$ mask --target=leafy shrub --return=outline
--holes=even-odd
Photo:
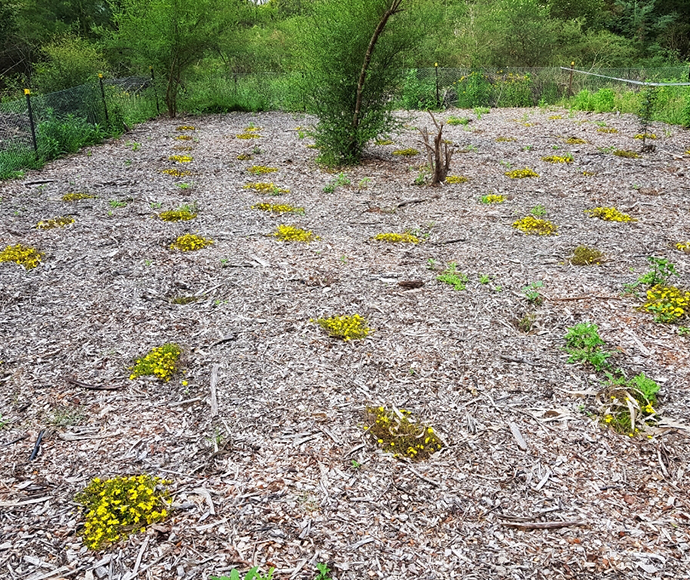
[[[493,92],[491,84],[488,78],[480,72],[474,71],[469,74],[460,78],[457,82],[457,108],[471,108],[479,106],[491,106]]]
[[[437,108],[438,104],[436,100],[436,85],[434,77],[419,78],[417,69],[410,69],[405,74],[400,99],[402,107],[407,110],[427,110]]]
[[[609,88],[601,88],[592,96],[592,102],[595,112],[610,112],[614,110],[615,92]]]
[[[94,44],[85,39],[75,35],[69,35],[57,39],[43,46],[42,50],[46,58],[36,66],[36,83],[44,93],[59,91],[91,82],[96,82],[98,74],[106,71],[108,67],[107,63],[98,49]]]
[[[105,480],[94,478],[87,487],[75,496],[75,502],[81,505],[86,511],[84,528],[81,532],[85,546],[93,550],[99,550],[136,532],[144,532],[147,525],[164,520],[168,515],[166,507],[170,502],[169,492],[159,488],[172,482],[145,474],[136,476],[120,476]]]
[[[354,339],[363,339],[373,330],[368,327],[366,320],[358,314],[352,315],[336,316],[318,319],[315,322],[330,334],[329,336],[347,341]]]

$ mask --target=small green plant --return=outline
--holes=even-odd
[[[436,270],[437,266],[437,262],[435,259],[431,258],[430,257],[427,261],[427,269],[432,270]]]
[[[457,264],[454,262],[450,262],[444,272],[437,276],[438,281],[451,285],[457,291],[461,291],[465,289],[468,281],[468,276],[462,273],[457,271]]]
[[[426,459],[443,448],[444,444],[431,426],[421,423],[414,418],[410,412],[403,409],[388,409],[382,407],[366,407],[365,416],[367,423],[366,431],[379,446],[386,452],[392,453],[394,457],[406,457],[415,461]]]
[[[486,107],[475,107],[473,110],[477,118],[477,120],[481,120],[481,119],[484,114],[488,114],[490,112],[490,108]]]
[[[677,330],[679,336],[688,337],[690,337],[690,327],[683,326],[679,326]]]
[[[372,179],[368,177],[364,177],[358,182],[357,186],[359,190],[363,190],[368,188],[372,181]]]
[[[565,139],[565,143],[572,145],[579,144],[585,144],[588,142],[585,140],[580,138],[574,137],[569,137]]]
[[[596,371],[602,371],[609,368],[609,364],[607,360],[612,354],[608,352],[602,351],[601,348],[605,343],[598,334],[598,325],[591,323],[579,323],[568,329],[564,338],[566,342],[566,346],[564,350],[570,355],[567,361],[568,363],[583,362],[588,363],[593,366]]]
[[[624,285],[624,293],[633,293],[638,286],[643,285],[651,287],[659,286],[663,287],[667,286],[669,279],[673,276],[678,275],[674,264],[670,262],[666,259],[654,257],[647,257],[652,269],[646,273],[633,283]]]
[[[330,183],[325,186],[324,185],[323,192],[326,193],[333,193],[335,190],[334,184]]]
[[[300,129],[300,130],[297,131],[298,137],[299,140],[303,140],[306,136],[306,132],[305,131]]]
[[[534,148],[533,147],[532,145],[525,145],[527,146],[523,146],[522,149],[524,151],[530,151]]]
[[[512,167],[512,163],[508,161],[502,160],[499,163],[503,166],[507,168],[508,168]]]
[[[127,202],[118,200],[110,200],[109,203],[110,207],[115,208],[122,208],[127,206]]]
[[[136,476],[120,476],[105,480],[94,478],[87,487],[75,496],[74,501],[86,510],[84,526],[80,533],[86,546],[93,550],[100,550],[111,544],[123,539],[136,532],[144,532],[147,525],[162,521],[167,517],[168,513],[166,508],[171,502],[169,493],[163,488],[172,482],[145,474]]]
[[[162,202],[152,202],[148,205],[150,205],[151,209],[160,209],[162,206]]]
[[[614,146],[611,146],[607,147],[601,146],[603,147],[597,147],[598,150],[603,153],[608,154],[612,153],[618,149]]]
[[[169,168],[161,170],[161,172],[174,177],[185,177],[191,175],[191,171],[185,171],[173,168]]]
[[[540,176],[530,168],[525,168],[523,169],[517,169],[510,171],[504,173],[511,179],[518,179],[536,177]]]
[[[40,252],[35,248],[30,246],[25,246],[21,244],[15,244],[17,245],[5,247],[0,253],[0,263],[5,262],[13,262],[23,266],[28,271],[38,266],[44,256],[44,254]]]
[[[375,144],[378,146],[383,146],[390,145],[394,143],[391,139],[387,138],[382,138],[384,139],[379,139],[375,140]]]
[[[486,204],[503,203],[506,201],[506,197],[503,195],[489,194],[481,197],[480,200],[481,203]]]
[[[74,218],[67,216],[60,216],[52,219],[44,220],[39,221],[36,226],[37,229],[46,229],[59,228],[64,227],[71,224],[75,222]]]
[[[596,249],[583,246],[578,246],[573,250],[573,254],[569,259],[570,263],[574,265],[581,265],[579,266],[596,264],[597,265],[602,264],[605,260],[604,254],[600,251]]]
[[[480,272],[479,277],[479,283],[483,285],[489,284],[491,280],[492,276],[487,274],[481,274]]]
[[[469,119],[459,117],[451,116],[446,120],[446,124],[451,125],[466,125],[469,123]]]
[[[540,294],[539,289],[543,287],[543,281],[535,281],[526,286],[522,288],[522,291],[529,302],[536,305],[541,305],[544,301],[544,297]]]
[[[188,183],[183,182],[181,183],[176,183],[175,185],[179,188],[183,190],[184,190],[188,189],[192,187],[192,185]]]
[[[129,369],[131,372],[129,379],[132,380],[142,376],[153,376],[165,382],[171,381],[170,380],[178,369],[179,360],[182,354],[182,348],[174,343],[167,343],[159,347],[154,348],[144,356],[135,360],[134,365]]]
[[[460,154],[461,153],[475,152],[478,151],[478,147],[472,144],[470,144],[465,146],[462,150],[459,150]]]
[[[317,575],[313,580],[331,580],[330,573],[331,572],[327,565],[322,563],[316,563],[317,571]]]
[[[416,244],[420,243],[420,238],[407,232],[402,234],[396,233],[382,233],[378,234],[372,238],[373,240],[386,242],[389,243],[409,243]]]
[[[136,142],[131,142],[127,141],[125,145],[128,147],[130,147],[134,152],[138,151],[141,147],[141,144]]]
[[[545,207],[543,205],[539,204],[530,210],[530,214],[536,217],[541,217],[545,216],[547,212]]]
[[[213,244],[213,240],[209,239],[193,234],[185,234],[178,237],[170,246],[170,250],[176,249],[185,252],[199,250]]]
[[[237,160],[245,161],[246,160],[250,160],[252,159],[252,155],[247,153],[243,153],[236,156]]]
[[[627,222],[634,222],[638,220],[627,214],[621,212],[614,207],[596,207],[596,208],[585,210],[585,213],[594,218],[598,218],[604,221]]]
[[[518,330],[526,334],[530,333],[532,330],[536,321],[536,314],[532,313],[526,313],[524,316],[516,321],[515,324]]]
[[[629,380],[624,376],[617,376],[607,373],[607,386],[603,393],[604,402],[600,411],[601,423],[612,428],[616,431],[633,437],[648,426],[657,422],[658,412],[653,408],[657,403],[658,384],[641,373]]]
[[[347,341],[351,340],[364,339],[374,330],[367,326],[367,320],[358,314],[353,315],[335,316],[327,318],[313,319],[311,321],[316,323],[328,332],[329,336]]]
[[[272,235],[282,241],[289,242],[298,242],[309,243],[314,240],[321,239],[310,231],[292,226],[283,225],[279,225],[276,230]]]
[[[557,226],[550,221],[537,218],[533,216],[527,216],[514,222],[512,226],[528,235],[534,234],[543,236],[548,235],[557,235]]]
[[[267,575],[263,575],[258,571],[260,567],[253,567],[247,571],[243,578],[237,569],[232,569],[229,576],[223,576],[219,577],[209,576],[210,580],[272,580],[274,571],[274,568],[270,568]]]

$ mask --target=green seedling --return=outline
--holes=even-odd
[[[569,354],[568,363],[583,362],[591,364],[597,372],[610,368],[610,366],[607,360],[612,353],[600,350],[605,343],[598,334],[598,325],[590,323],[579,323],[569,329],[564,338],[566,342],[566,346],[564,350]]]
[[[318,573],[314,580],[331,580],[330,573],[331,572],[327,565],[322,563],[317,563],[316,565]]]
[[[481,274],[480,272],[479,277],[479,282],[484,285],[489,284],[491,279],[491,275],[485,274]]]
[[[678,334],[679,336],[690,337],[690,327],[683,326],[679,326],[678,329]]]
[[[152,209],[158,209],[162,207],[162,203],[160,202],[152,202],[151,201],[150,206]]]
[[[361,468],[361,464],[355,460],[353,458],[351,461],[351,467],[356,470]]]
[[[455,262],[451,262],[443,273],[437,276],[437,280],[450,285],[453,286],[454,290],[459,291],[464,290],[468,281],[468,276],[462,273],[457,271],[457,266]]]
[[[122,208],[127,206],[127,202],[123,201],[115,200],[109,200],[109,205],[114,208]]]
[[[487,114],[490,112],[490,108],[486,107],[475,107],[473,110],[476,116],[477,116],[477,120],[481,120],[482,116],[482,115]]]
[[[367,189],[370,184],[371,184],[372,180],[372,179],[368,177],[364,177],[358,182],[357,186],[359,190]]]
[[[530,210],[530,212],[533,216],[537,217],[541,217],[545,216],[547,212],[544,206],[540,204]]]
[[[436,270],[437,268],[437,262],[435,259],[431,258],[430,257],[427,261],[427,269],[432,270]]]
[[[260,574],[257,567],[253,567],[242,577],[236,568],[230,572],[230,576],[223,576],[219,577],[211,576],[209,580],[272,580],[274,571],[274,568],[270,568],[267,575]]]
[[[543,287],[543,281],[536,281],[522,288],[522,291],[525,295],[528,301],[529,302],[536,305],[541,305],[544,301],[544,297],[539,293],[538,289]]]

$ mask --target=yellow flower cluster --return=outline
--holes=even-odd
[[[449,184],[455,184],[468,182],[470,180],[465,176],[461,176],[451,175],[446,177],[445,182]]]
[[[97,197],[91,194],[81,193],[69,193],[62,196],[62,200],[66,202],[70,202],[77,201],[85,199],[93,199]]]
[[[314,240],[320,239],[318,236],[314,235],[312,231],[309,231],[299,228],[293,226],[279,225],[276,230],[272,235],[282,241],[291,242],[295,241],[308,243]]]
[[[193,161],[193,157],[188,155],[173,155],[168,157],[168,160],[175,162],[184,163],[188,163],[192,161]]]
[[[170,249],[177,249],[183,251],[193,251],[198,250],[213,244],[213,241],[193,234],[185,234],[180,236],[170,245]]]
[[[681,251],[685,252],[690,253],[690,241],[686,242],[680,242],[676,244],[675,243],[675,248]]]
[[[635,222],[637,219],[621,212],[614,207],[597,207],[589,210],[585,210],[585,213],[594,218],[598,218],[605,221],[626,222]]]
[[[277,195],[288,193],[291,191],[287,188],[281,188],[277,187],[274,183],[270,182],[256,182],[252,183],[249,183],[243,186],[243,189],[251,189],[255,190],[260,193],[264,194]]]
[[[367,321],[357,313],[353,315],[335,316],[327,318],[317,319],[315,322],[330,334],[331,337],[338,338],[347,341],[354,339],[363,339],[373,330],[367,326]]]
[[[569,137],[565,139],[565,143],[573,145],[578,144],[586,144],[587,142],[586,140],[579,138],[573,137]]]
[[[372,238],[377,241],[381,241],[391,243],[409,243],[416,244],[420,242],[419,238],[407,232],[402,234],[396,233],[382,233],[378,234]]]
[[[427,458],[444,447],[443,443],[432,427],[421,424],[414,419],[409,411],[403,410],[390,410],[383,407],[367,407],[366,412],[368,423],[366,430],[376,441],[384,451],[392,453],[394,457],[404,456],[416,461]]]
[[[26,271],[35,268],[40,262],[44,255],[35,248],[28,246],[23,246],[21,243],[14,246],[7,246],[0,254],[0,262],[14,262],[25,267]]]
[[[80,533],[86,546],[93,550],[98,550],[127,537],[134,532],[144,532],[146,525],[162,521],[169,515],[166,508],[170,503],[170,495],[166,490],[157,488],[170,484],[170,481],[144,474],[136,476],[120,476],[105,480],[94,478],[87,487],[75,496],[74,500],[86,510],[84,527]]]
[[[405,148],[407,149],[396,150],[392,152],[393,155],[400,156],[415,156],[421,153],[417,150],[413,148]]]
[[[52,219],[44,220],[39,221],[36,226],[37,229],[49,229],[57,227],[63,227],[67,225],[71,224],[75,222],[74,218],[66,216],[60,216]]]
[[[177,140],[183,140],[187,141],[188,140],[192,140],[192,137],[187,135],[180,135],[174,138]]]
[[[158,217],[162,220],[167,222],[186,221],[191,220],[197,217],[197,213],[193,212],[189,209],[185,207],[181,209],[176,210],[164,211],[160,213]]]
[[[236,138],[241,139],[256,139],[261,138],[261,135],[251,132],[244,132],[239,134],[238,135],[237,133]]]
[[[252,208],[275,213],[304,213],[304,207],[295,207],[291,205],[287,204],[278,204],[262,203],[258,203],[254,205],[253,204]]]
[[[572,156],[560,156],[552,155],[550,156],[545,156],[541,158],[544,161],[551,163],[572,163],[573,161]]]
[[[256,175],[261,174],[266,174],[276,172],[279,170],[276,168],[264,166],[258,166],[254,165],[246,170],[251,173]]]
[[[508,137],[500,136],[495,139],[496,142],[512,142],[516,141],[516,138],[512,137]]]
[[[516,221],[512,224],[514,228],[518,229],[528,235],[535,234],[544,236],[545,235],[557,235],[557,226],[548,220],[540,219],[533,216],[528,216]]]
[[[154,348],[143,357],[135,360],[134,366],[129,369],[131,372],[129,379],[133,380],[141,376],[154,376],[159,379],[168,382],[176,372],[179,359],[182,353],[181,349],[177,344],[171,343],[167,343],[162,346]]]
[[[647,291],[647,300],[643,307],[647,311],[653,314],[655,322],[668,323],[679,322],[687,313],[690,306],[690,292],[682,290],[673,286],[665,286],[657,285]]]
[[[194,131],[197,129],[193,126],[185,125],[181,125],[176,128],[177,131]]]
[[[643,134],[636,134],[633,138],[641,140],[646,139],[653,139],[653,140],[657,139],[657,138],[656,134],[645,133]]]
[[[498,203],[503,203],[506,199],[505,195],[490,194],[481,197],[480,199],[481,203],[489,204]]]
[[[243,153],[239,155],[238,154],[237,159],[242,161],[246,160],[250,160],[252,159],[252,155],[251,154]]]
[[[548,119],[553,120],[559,120],[563,118],[562,115],[552,115],[548,117],[550,118]]]
[[[375,144],[379,146],[383,146],[390,145],[394,143],[392,140],[388,139],[384,139],[380,140],[376,140],[375,143]]]
[[[504,173],[512,179],[528,178],[535,177],[539,177],[539,175],[530,168],[526,168],[522,169],[517,169],[510,171]]]
[[[616,150],[612,153],[616,156],[624,158],[630,158],[634,159],[642,157],[637,152],[628,150]]]
[[[164,169],[160,172],[176,177],[183,177],[191,175],[191,172],[187,171],[183,171],[178,169],[172,168],[168,169]]]
[[[607,127],[605,128],[600,128],[596,130],[601,133],[613,134],[618,133],[618,129],[611,127]]]

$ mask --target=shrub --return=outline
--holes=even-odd
[[[46,58],[36,66],[36,83],[44,93],[59,91],[91,82],[96,83],[97,75],[106,71],[108,67],[107,63],[100,52],[94,44],[85,39],[75,35],[68,35],[43,45],[42,51]]]
[[[615,93],[611,88],[602,88],[595,93],[592,98],[593,107],[595,112],[610,112],[614,110]]]

